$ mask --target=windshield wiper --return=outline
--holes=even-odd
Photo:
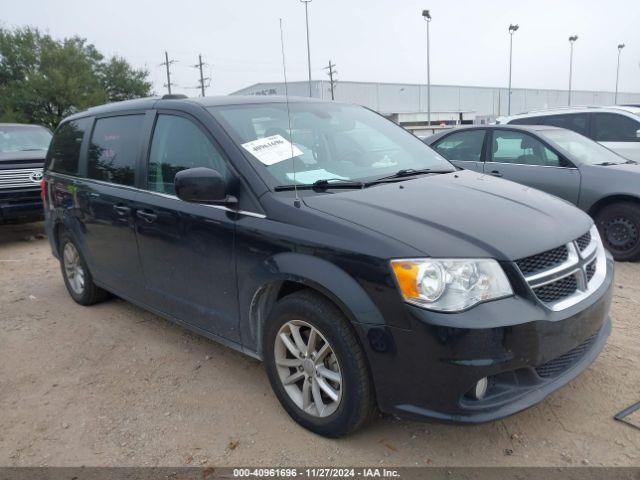
[[[601,163],[597,163],[594,165],[599,166],[610,166],[617,165],[621,164],[621,163],[611,162],[603,162]],[[623,162],[623,163],[627,163],[628,162]]]
[[[422,169],[414,169],[410,168],[408,169],[402,169],[391,175],[381,177],[372,181],[366,183],[367,186],[376,184],[376,183],[399,179],[413,176],[426,173],[450,173],[454,170],[433,170],[428,168]]]
[[[311,189],[321,191],[329,189],[351,189],[355,188],[362,189],[366,185],[362,182],[343,179],[331,178],[333,179],[321,179],[316,181],[311,184],[299,184],[279,185],[274,188],[275,191],[289,191],[299,189],[309,190]]]

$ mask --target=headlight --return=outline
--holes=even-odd
[[[485,301],[506,297],[513,294],[510,284],[501,266],[494,259],[404,259],[390,261],[398,285],[405,301],[429,309],[446,312],[460,311]]]

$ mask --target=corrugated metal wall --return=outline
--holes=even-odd
[[[363,105],[385,114],[427,112],[427,85],[391,83],[378,83],[341,81],[337,83],[335,90],[336,100]],[[471,113],[464,118],[480,115],[489,115],[498,116],[507,114],[508,92],[506,88],[431,85],[431,112],[446,112],[461,111]],[[568,91],[562,90],[512,89],[511,113],[517,113],[526,111],[567,105]],[[572,91],[572,105],[612,105],[614,101],[614,92]],[[284,83],[260,83],[233,93],[239,95],[284,95]],[[313,97],[331,99],[329,81],[313,81],[312,86]],[[288,86],[290,96],[308,96],[308,82],[291,82]],[[618,93],[618,103],[640,103],[640,93]]]

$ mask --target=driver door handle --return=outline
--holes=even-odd
[[[497,170],[494,170],[490,172],[490,175],[497,177],[501,177],[504,175]]]
[[[142,219],[149,223],[153,223],[157,218],[157,214],[150,210],[137,210],[136,213],[137,217]]]
[[[130,208],[126,206],[122,205],[114,205],[113,208],[118,214],[119,215],[123,216],[127,215],[130,211]]]

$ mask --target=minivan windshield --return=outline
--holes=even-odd
[[[287,105],[283,102],[210,107],[210,111],[222,124],[235,141],[254,158],[260,173],[273,187],[288,184],[307,185],[322,181],[348,186],[347,181],[370,181],[390,176],[402,171],[400,176],[427,172],[452,172],[456,168],[410,133],[377,114],[362,107],[325,102],[289,102],[290,120],[287,114]]]
[[[600,144],[573,131],[562,129],[550,129],[548,130],[539,130],[539,134],[562,149],[571,154],[579,160],[585,163],[593,165],[608,165],[629,163],[630,161],[608,149]]]
[[[39,151],[48,149],[52,134],[45,128],[38,126],[16,125],[0,125],[0,153],[10,153],[26,151]]]

